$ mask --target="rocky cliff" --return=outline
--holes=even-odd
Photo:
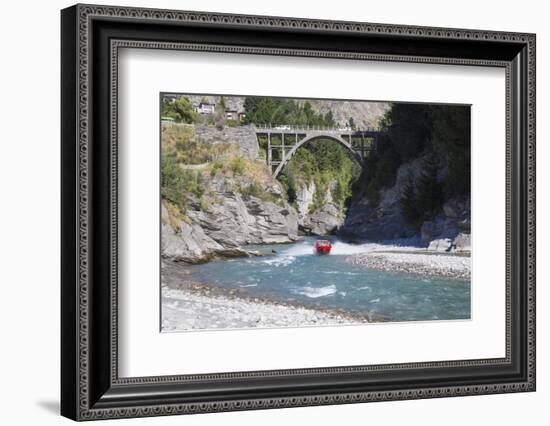
[[[303,233],[323,236],[336,233],[343,224],[345,217],[345,209],[343,205],[334,201],[333,193],[337,182],[333,180],[326,187],[322,197],[323,199],[321,203],[315,203],[317,188],[314,181],[299,183],[296,197],[296,203],[298,214],[299,228]]]
[[[206,193],[199,199],[191,194],[187,195],[187,206],[184,214],[180,216],[171,214],[171,207],[165,199],[162,205],[162,255],[191,263],[198,263],[221,257],[248,256],[256,254],[239,248],[248,244],[283,243],[298,240],[298,215],[294,208],[287,204],[266,200],[264,196],[246,195],[247,191],[241,185],[240,178],[217,176],[205,182]]]
[[[224,143],[233,144],[237,147],[240,155],[245,158],[250,159],[257,159],[259,151],[258,147],[258,143],[256,135],[256,127],[253,125],[246,125],[235,127],[222,126],[219,130],[215,126],[205,125],[189,125],[194,129],[195,137],[204,142],[214,144]]]
[[[266,164],[258,158],[258,145],[252,125],[234,128],[224,127],[183,125],[166,123],[163,127],[163,152],[162,255],[177,260],[195,263],[207,261],[213,258],[255,255],[239,247],[249,244],[283,243],[298,239],[298,213],[286,200],[286,195],[280,183],[272,177]]]
[[[351,203],[346,217],[339,232],[341,237],[351,241],[378,240],[393,240],[406,239],[416,244],[438,251],[470,251],[470,194],[453,197],[445,202],[440,210],[436,215],[417,224],[411,225],[405,221],[401,212],[400,201],[406,185],[412,180],[417,183],[422,173],[422,164],[425,158],[419,157],[407,163],[403,164],[398,168],[394,185],[381,190],[379,203],[375,206],[364,197]],[[440,175],[441,179],[445,178],[446,169],[442,169]]]
[[[384,115],[390,109],[390,103],[384,102],[362,102],[331,100],[308,100],[315,112],[319,114],[325,114],[331,111],[335,122],[341,125],[345,125],[351,117],[356,126],[360,128],[378,127]]]

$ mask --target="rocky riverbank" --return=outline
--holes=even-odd
[[[456,254],[448,254],[432,253],[424,251],[415,251],[411,250],[405,251],[394,249],[396,251],[376,251],[369,253],[362,253],[351,256],[346,260],[351,264],[384,271],[389,272],[399,272],[427,276],[461,279],[468,280],[471,276],[471,259],[469,254],[458,255]]]
[[[295,306],[278,304],[260,300],[254,301],[233,296],[196,294],[192,292],[172,289],[164,287],[162,291],[162,332],[219,329],[262,328],[297,327],[361,324],[368,322],[368,320],[341,314]]]
[[[162,209],[161,240],[163,257],[194,264],[206,262],[218,258],[226,258],[257,255],[257,253],[241,248],[248,244],[284,243],[298,240],[298,225],[295,211],[288,206],[282,206],[253,197],[246,199],[238,192],[225,192],[217,194],[215,203],[205,208],[190,202],[185,217],[175,217],[170,214],[169,207],[163,202]]]
[[[281,303],[259,297],[253,297],[242,291],[210,286],[194,281],[185,265],[170,261],[163,261],[162,268],[162,331],[167,332],[216,329],[296,327],[361,324],[373,321],[381,321],[383,318],[364,315],[354,315],[339,309],[315,309],[297,304]]]

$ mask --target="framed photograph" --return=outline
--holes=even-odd
[[[502,32],[115,7],[77,5],[61,11],[62,85],[62,369],[61,412],[73,420],[133,417],[529,391],[535,391],[535,35]]]

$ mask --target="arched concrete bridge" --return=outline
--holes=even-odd
[[[278,175],[299,148],[315,139],[330,139],[339,143],[348,149],[356,160],[362,165],[364,160],[370,149],[375,148],[379,138],[386,130],[379,128],[358,129],[330,127],[292,127],[290,126],[262,127],[257,126],[256,131],[257,137],[267,137],[267,163],[270,167],[274,178]],[[281,143],[273,144],[273,136],[276,136]],[[276,159],[274,159],[274,152],[277,152]]]

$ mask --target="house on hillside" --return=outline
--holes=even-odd
[[[239,114],[237,110],[226,110],[225,113],[226,119],[229,120],[233,120],[237,121],[239,118]]]
[[[201,114],[213,114],[215,110],[215,105],[216,104],[212,103],[201,102],[195,107],[195,111]]]

